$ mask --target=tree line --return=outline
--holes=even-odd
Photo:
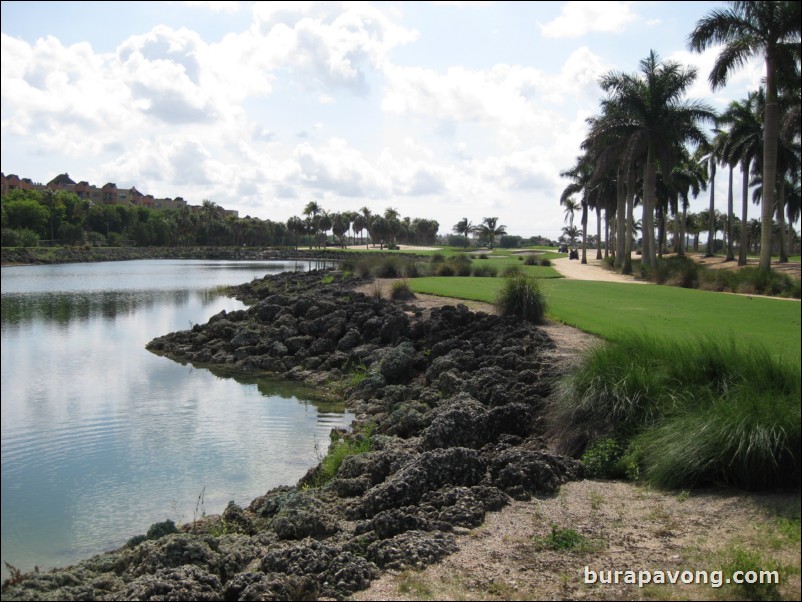
[[[293,236],[296,248],[301,244],[320,246],[331,244],[344,247],[349,244],[349,232],[351,244],[379,245],[381,249],[387,248],[394,249],[399,243],[424,245],[437,243],[439,224],[435,219],[401,217],[399,211],[389,206],[383,213],[375,213],[365,205],[358,211],[329,212],[322,208],[319,203],[312,201],[305,206],[301,216],[293,216],[287,222],[287,228]]]
[[[316,202],[307,203],[302,217],[296,216],[284,221],[226,215],[222,207],[209,200],[204,200],[199,208],[155,209],[124,205],[96,204],[69,191],[35,190],[11,190],[0,199],[3,246],[36,246],[43,240],[49,244],[111,246],[131,245],[144,246],[320,246],[355,244],[358,235],[360,244],[374,244],[394,246],[400,243],[413,244],[435,244],[439,227],[438,222],[430,219],[401,217],[396,209],[389,208],[382,214],[374,214],[365,206],[359,211],[327,212]]]
[[[762,87],[718,114],[704,102],[684,97],[697,76],[697,70],[674,61],[663,61],[654,50],[641,62],[638,73],[609,72],[598,81],[606,94],[600,103],[600,113],[587,120],[588,131],[575,164],[560,174],[570,180],[559,199],[571,223],[565,235],[579,236],[573,225],[574,212],[581,209],[582,261],[586,263],[587,217],[592,209],[597,215],[597,238],[601,240],[602,211],[605,219],[605,251],[624,273],[631,273],[637,221],[633,207],[641,207],[642,263],[653,271],[667,246],[667,235],[673,217],[672,252],[684,254],[687,230],[695,224],[688,216],[689,201],[709,189],[710,206],[706,214],[708,238],[707,254],[713,254],[716,231],[715,180],[719,165],[728,169],[729,185],[724,227],[727,259],[734,260],[735,239],[739,240],[739,265],[745,265],[750,245],[760,252],[759,270],[769,272],[773,248],[777,249],[781,263],[786,261],[796,233],[790,225],[800,219],[800,66],[802,23],[799,1],[760,1],[756,2],[729,2],[729,9],[715,9],[698,21],[687,41],[691,51],[701,52],[720,43],[721,49],[708,78],[712,91],[725,86],[730,76],[751,57],[762,57],[766,65]],[[735,218],[733,191],[733,170],[738,165],[743,173],[740,221]],[[761,206],[760,235],[756,243],[752,223],[747,220],[750,187],[753,191],[752,200]],[[603,258],[599,246],[596,258]]]

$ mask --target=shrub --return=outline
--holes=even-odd
[[[446,263],[442,263],[437,267],[436,274],[437,276],[446,277],[454,276],[455,272],[453,265]]]
[[[751,490],[798,485],[800,477],[800,373],[798,363],[778,359],[763,347],[737,347],[733,341],[664,342],[633,334],[597,348],[586,354],[580,367],[558,384],[549,413],[550,428],[557,438],[560,451],[580,456],[587,449],[600,457],[605,448],[595,449],[596,443],[612,437],[626,450],[621,468],[627,472],[637,472],[650,483],[664,487],[686,488],[718,482]]]
[[[552,263],[550,259],[546,258],[544,258],[540,261],[540,265],[544,267],[551,267]]]
[[[6,228],[2,228],[2,246],[7,247],[34,247],[38,246],[39,234],[33,230],[25,228],[17,229],[17,230]]]
[[[516,265],[512,265],[504,268],[502,272],[502,277],[509,277],[522,274],[523,273],[520,267]]]
[[[410,288],[408,282],[405,280],[402,280],[393,282],[390,295],[393,300],[411,300],[417,298]]]
[[[178,533],[179,531],[173,520],[168,519],[165,521],[152,524],[148,530],[146,535],[138,535],[131,538],[127,541],[126,545],[131,548],[135,547],[140,543],[147,540],[155,540],[167,535],[174,533]]]
[[[767,273],[763,272],[756,268],[746,267],[738,271],[733,286],[733,291],[739,291],[739,289],[748,289],[743,292],[753,292],[757,294],[777,296],[782,295],[790,296],[794,288],[794,283],[788,275],[773,270]]]
[[[525,265],[529,265],[531,266],[538,265],[538,256],[533,254],[529,255],[528,254],[524,261]]]
[[[545,299],[536,281],[521,274],[506,278],[496,300],[496,305],[500,314],[506,316],[517,316],[522,319],[538,324],[543,323],[546,307]]]
[[[431,260],[430,260],[432,264],[436,264],[444,262],[445,258],[443,254],[438,252],[436,252],[431,255]]]
[[[356,267],[356,272],[360,278],[366,278],[370,276],[372,272],[373,267],[371,261],[364,259],[359,261]]]
[[[417,262],[413,261],[409,261],[404,264],[403,269],[403,275],[408,278],[416,278],[421,277],[422,273],[421,266]]]
[[[598,440],[590,447],[585,452],[582,456],[581,460],[585,467],[586,475],[590,477],[613,478],[619,478],[625,476],[625,471],[620,461],[622,456],[622,451],[620,446],[614,438],[604,438]]]
[[[401,274],[401,268],[399,260],[395,257],[383,257],[374,270],[375,276],[381,278],[398,278]]]
[[[453,266],[455,275],[464,277],[466,276],[470,276],[472,272],[472,267],[470,262],[457,262],[453,264]]]
[[[473,266],[473,276],[480,277],[495,277],[498,272],[497,267],[489,264],[482,263]]]

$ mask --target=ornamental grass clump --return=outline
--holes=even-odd
[[[543,322],[546,309],[546,300],[535,279],[526,276],[522,274],[515,274],[504,279],[504,283],[499,292],[495,304],[501,316],[515,316],[539,325]]]
[[[410,287],[408,281],[404,279],[405,280],[398,280],[392,283],[391,288],[390,297],[395,300],[407,301],[417,299]]]
[[[688,488],[716,483],[751,490],[798,486],[800,478],[800,372],[798,360],[784,359],[757,345],[736,345],[734,341],[665,342],[639,335],[625,335],[592,350],[583,358],[581,366],[557,385],[548,421],[561,451],[579,456],[609,437],[620,444],[628,471],[653,485],[670,488]]]
[[[498,273],[498,270],[496,266],[485,263],[480,263],[473,266],[472,271],[472,275],[476,277],[496,277]]]

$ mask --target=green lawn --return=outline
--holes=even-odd
[[[614,339],[619,335],[633,331],[676,340],[690,340],[698,338],[724,339],[732,337],[738,342],[761,344],[774,354],[788,358],[799,358],[802,335],[799,301],[734,295],[668,286],[625,284],[557,279],[544,279],[539,282],[548,302],[547,317],[608,339]],[[499,278],[453,277],[445,278],[432,278],[409,279],[409,286],[417,292],[493,303],[503,280]]]

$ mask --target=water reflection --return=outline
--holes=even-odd
[[[300,385],[184,365],[146,351],[145,346],[152,338],[201,323],[216,313],[244,308],[243,304],[222,294],[219,288],[295,267],[292,262],[274,265],[267,262],[143,261],[114,264],[83,264],[2,269],[2,405],[2,558],[24,570],[61,566],[121,544],[159,520],[191,521],[199,492],[205,487],[206,512],[221,512],[230,499],[242,505],[275,486],[295,483],[327,448],[330,428],[348,425],[354,417]]]
[[[185,306],[193,299],[197,299],[199,307],[207,307],[221,297],[226,297],[225,290],[220,287],[206,290],[184,290],[108,291],[43,293],[14,293],[2,296],[1,325],[22,325],[36,321],[56,324],[66,327],[72,322],[85,322],[97,316],[112,321],[121,315],[130,315],[142,308],[150,308],[157,304],[169,304],[175,306]]]

